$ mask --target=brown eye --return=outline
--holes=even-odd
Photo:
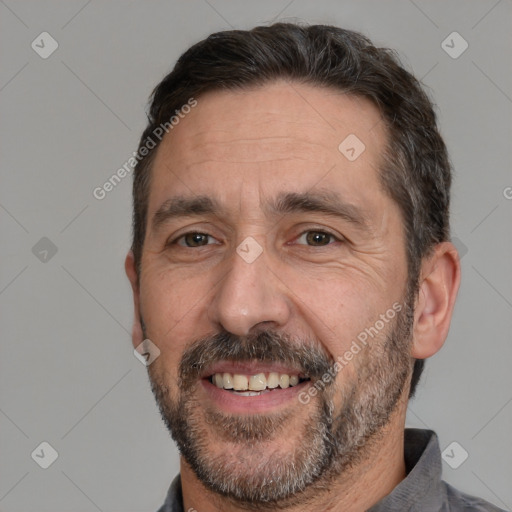
[[[184,235],[177,240],[178,245],[189,247],[198,247],[208,245],[209,240],[211,236],[203,233],[192,232]]]
[[[313,246],[325,246],[330,244],[334,240],[337,238],[332,234],[320,231],[307,231],[301,235],[298,239],[299,243],[308,245]]]

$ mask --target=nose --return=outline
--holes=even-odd
[[[216,289],[209,311],[210,320],[229,332],[244,337],[259,328],[266,328],[277,329],[283,326],[288,322],[290,315],[290,303],[286,294],[286,286],[278,277],[278,273],[271,268],[271,262],[264,252],[255,261],[249,262],[243,259],[239,253],[234,252],[228,263],[229,267],[225,276],[221,280]]]

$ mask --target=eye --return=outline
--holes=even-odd
[[[211,236],[205,233],[195,232],[190,232],[180,236],[170,244],[175,244],[183,247],[187,247],[191,248],[205,246],[210,244],[208,243],[215,243],[215,239]]]
[[[337,237],[330,233],[323,231],[315,231],[311,230],[303,233],[297,239],[297,243],[302,244],[319,247],[324,246],[330,245],[334,241],[340,241]]]

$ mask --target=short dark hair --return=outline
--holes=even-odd
[[[380,178],[385,190],[398,205],[403,216],[410,288],[417,293],[420,266],[423,258],[429,255],[436,244],[449,239],[449,210],[451,171],[446,148],[438,129],[433,105],[415,77],[403,68],[393,50],[375,47],[370,40],[357,32],[326,25],[303,26],[289,23],[277,23],[270,26],[260,26],[248,31],[234,30],[215,33],[194,45],[181,56],[173,69],[155,88],[150,99],[147,126],[141,138],[139,150],[159,126],[164,124],[192,97],[197,98],[209,91],[245,89],[281,79],[333,89],[370,100],[379,110],[388,132],[388,143],[380,171]],[[146,227],[151,168],[158,145],[137,163],[134,170],[133,195],[133,250],[136,267],[139,274]],[[423,368],[424,360],[415,360],[409,397],[413,396]]]

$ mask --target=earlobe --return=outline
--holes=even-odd
[[[448,241],[437,245],[432,255],[424,260],[422,265],[419,289],[415,312],[415,319],[411,355],[418,359],[425,359],[435,354],[443,345],[447,337],[460,281],[460,263],[457,251],[453,244]]]
[[[141,324],[140,311],[140,296],[139,279],[137,274],[133,252],[130,250],[127,255],[125,261],[125,271],[131,285],[134,305],[134,320],[132,330],[132,343],[135,348],[143,341],[144,337]]]

